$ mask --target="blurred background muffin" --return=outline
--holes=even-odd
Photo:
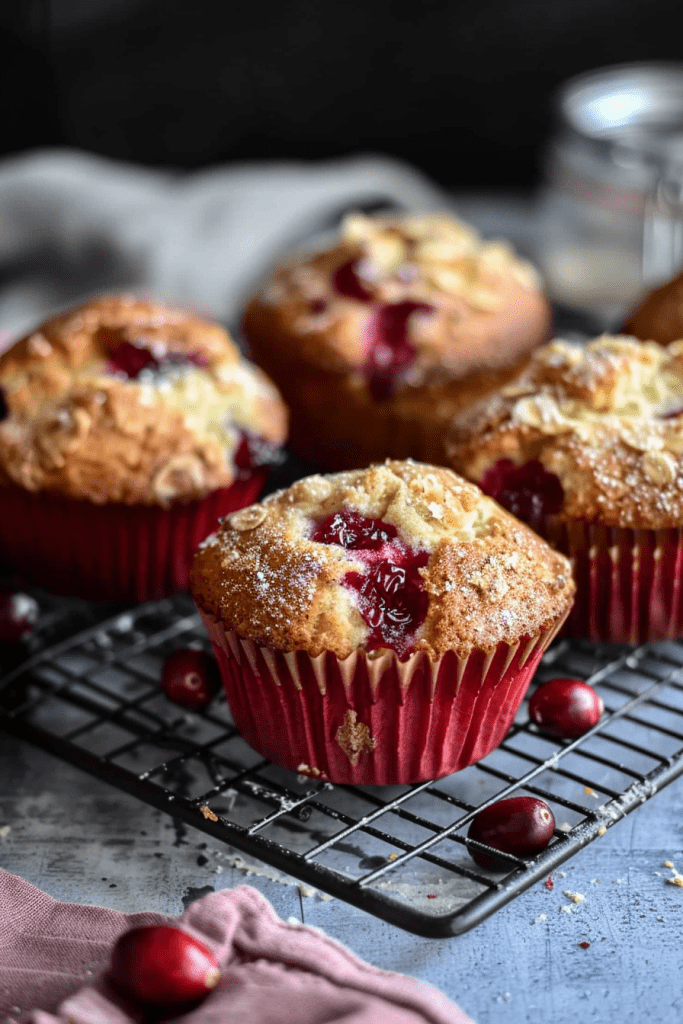
[[[244,362],[223,328],[178,309],[127,296],[108,296],[84,304],[44,323],[0,356],[0,555],[20,573],[54,589],[95,598],[142,599],[160,596],[186,586],[191,555],[197,543],[215,526],[217,517],[251,502],[260,491],[286,437],[286,411],[276,389],[260,370]]]
[[[388,457],[411,457],[442,464],[444,430],[454,415],[513,375],[531,349],[549,338],[551,312],[532,267],[515,257],[504,242],[484,242],[475,230],[450,216],[366,216],[356,213],[345,218],[338,242],[327,250],[294,258],[279,267],[246,309],[243,329],[254,358],[278,384],[291,410],[293,446],[312,460],[333,468],[359,466]]]
[[[453,426],[449,442],[451,465],[570,556],[579,593],[568,625],[573,634],[600,640],[635,643],[683,636],[683,342],[665,346],[605,335],[583,348],[556,341],[535,353],[527,370]]]

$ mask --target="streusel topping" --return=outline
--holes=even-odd
[[[325,252],[299,257],[281,265],[256,300],[259,308],[279,309],[278,322],[299,337],[296,356],[325,369],[364,368],[372,377],[393,361],[393,378],[399,377],[404,386],[417,386],[428,380],[461,376],[479,367],[512,364],[529,346],[528,331],[542,339],[551,319],[536,273],[529,264],[517,258],[506,242],[484,242],[473,228],[448,215],[378,217],[352,213],[343,221],[340,243]],[[247,311],[247,334],[254,312]],[[498,333],[505,350],[496,347]]]
[[[535,352],[528,368],[493,397],[484,401],[455,423],[448,444],[452,467],[478,483],[498,460],[509,460],[518,466],[539,462],[546,472],[558,478],[563,494],[559,515],[614,526],[640,528],[665,528],[683,525],[683,340],[667,346],[637,342],[630,338],[602,336],[583,349],[558,340]]]
[[[262,371],[244,361],[224,329],[176,309],[126,296],[100,298],[51,320],[20,341],[0,358],[0,389],[7,414],[0,420],[0,482],[91,501],[160,504],[199,498],[220,487],[229,486],[239,470],[239,453],[246,443],[262,452],[285,442],[287,413],[275,388]]]
[[[421,650],[434,660],[451,648],[464,656],[475,648],[493,650],[501,641],[512,645],[524,637],[535,636],[558,622],[571,605],[574,589],[568,561],[473,486],[449,471],[416,463],[388,461],[371,469],[307,478],[226,519],[195,555],[191,587],[200,608],[221,620],[242,637],[281,651],[303,650],[314,656],[327,649],[343,659],[361,647],[371,652],[391,648],[402,657]]]

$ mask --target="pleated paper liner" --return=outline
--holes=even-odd
[[[608,642],[640,644],[646,642],[683,637],[683,531],[679,529],[652,530],[609,527],[575,521],[565,523],[549,520],[543,533],[551,543],[571,559],[577,587],[577,596],[565,630],[567,635]]]
[[[219,518],[256,500],[267,479],[268,471],[264,469],[200,500],[174,505],[167,509],[157,506],[113,504],[102,505],[41,494],[33,494],[16,487],[0,487],[0,561],[5,561],[24,578],[56,592],[97,600],[142,601],[156,599],[187,588],[192,557],[197,545],[216,528]]]
[[[265,757],[289,770],[338,783],[361,785],[408,784],[449,775],[483,758],[502,741],[514,718],[541,657],[562,624],[564,617],[542,634],[523,638],[512,646],[501,643],[492,651],[475,650],[464,659],[449,651],[435,664],[423,653],[416,653],[403,662],[387,650],[372,658],[360,650],[342,661],[328,651],[314,658],[303,652],[282,653],[243,639],[200,609],[214,648],[234,722],[246,741]]]

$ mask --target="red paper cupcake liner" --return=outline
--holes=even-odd
[[[406,784],[442,777],[482,759],[502,741],[514,718],[541,657],[563,622],[541,634],[523,638],[513,646],[501,643],[491,652],[476,650],[463,659],[450,651],[434,664],[421,652],[402,662],[390,651],[373,658],[359,651],[342,661],[328,651],[314,658],[303,652],[286,653],[274,651],[242,638],[200,609],[217,657],[234,722],[246,741],[265,757],[289,770],[338,783],[361,785]]]
[[[113,504],[101,505],[6,487],[0,489],[0,560],[5,561],[24,578],[55,592],[97,600],[140,601],[156,599],[187,588],[192,558],[198,544],[215,529],[219,518],[255,501],[267,480],[268,471],[264,469],[200,500],[165,508],[154,506]]]
[[[672,639],[683,636],[683,531],[679,529],[654,530],[618,528],[573,521],[566,523],[549,520],[543,533],[551,543],[570,558],[577,587],[576,601],[565,626],[567,635],[608,642],[638,644],[650,641]]]

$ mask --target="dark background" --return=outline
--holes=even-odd
[[[460,2],[387,0],[219,0],[0,0],[0,58],[3,75],[1,152],[10,153],[36,146],[64,144],[127,160],[188,169],[238,159],[329,157],[361,150],[387,153],[408,159],[446,185],[455,189],[526,188],[534,185],[539,175],[539,148],[551,129],[551,94],[566,77],[601,65],[634,60],[683,58],[680,8],[671,0],[537,0]]]

